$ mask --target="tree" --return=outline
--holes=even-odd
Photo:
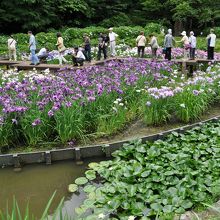
[[[0,30],[5,33],[26,31],[30,29],[34,31],[44,31],[51,27],[58,29],[64,26],[75,27],[82,27],[94,25],[102,25],[106,26],[111,25],[140,25],[144,26],[148,23],[155,22],[164,24],[170,27],[175,26],[175,32],[178,33],[184,29],[189,30],[203,29],[203,28],[211,26],[220,26],[220,1],[206,0],[135,0],[55,0],[2,0],[0,2]]]

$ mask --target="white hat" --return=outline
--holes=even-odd
[[[107,30],[111,31],[113,30],[113,29],[112,27]]]
[[[172,29],[168,29],[168,33],[171,34],[172,34]]]
[[[184,36],[186,35],[186,31],[184,31],[180,34]]]

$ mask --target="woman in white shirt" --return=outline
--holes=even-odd
[[[7,45],[8,43],[9,58],[10,62],[12,60],[12,56],[16,62],[17,61],[16,48],[16,43],[17,43],[13,37],[12,34],[8,40]]]
[[[81,67],[82,65],[83,67],[83,64],[86,58],[85,57],[82,51],[78,49],[80,48],[76,47],[74,49],[75,54],[73,54],[72,59],[74,66],[78,66],[79,63]]]
[[[109,35],[110,49],[110,53],[112,57],[116,56],[116,49],[115,51],[116,43],[116,38],[119,36],[117,34],[113,32],[113,28],[109,28],[108,31],[109,29]]]
[[[59,53],[59,58],[58,56],[59,61],[59,65],[62,65],[62,61],[64,61],[64,63],[68,63],[66,59],[64,58],[63,53],[66,49],[66,47],[64,45],[62,36],[60,32],[58,32],[57,35],[57,41],[56,45],[58,49]]]
[[[146,43],[146,39],[144,35],[144,33],[145,32],[141,31],[139,36],[136,38],[136,42],[138,50],[138,57],[139,57],[141,56],[143,59],[144,55],[144,51]]]
[[[212,29],[211,28],[210,33],[207,37],[206,39],[208,40],[208,45],[207,56],[208,56],[207,58],[211,60],[214,60],[214,50],[216,42],[216,35],[214,33],[214,29]]]

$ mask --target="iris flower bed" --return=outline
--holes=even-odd
[[[125,46],[121,45],[119,45],[118,48],[118,54],[122,56],[137,56],[137,49],[136,47],[132,48],[126,48]],[[177,47],[174,48],[172,48],[172,58],[175,59],[179,59],[183,58],[183,53],[184,55],[183,48]],[[196,58],[203,59],[207,59],[207,52],[203,50],[197,49],[196,50]],[[147,57],[151,57],[151,49],[150,47],[146,47],[145,50],[145,56]],[[160,48],[157,50],[157,54],[158,58],[164,58],[164,54],[162,52],[162,48]],[[220,53],[216,52],[215,53],[215,60],[220,60]]]
[[[200,207],[208,203],[212,203],[218,199],[220,194],[220,183],[219,179],[220,171],[220,121],[213,123],[208,123],[188,131],[184,135],[174,132],[166,137],[166,139],[143,143],[139,140],[133,141],[123,146],[123,148],[113,153],[113,160],[89,164],[89,170],[85,172],[85,177],[81,177],[76,179],[74,184],[69,185],[69,191],[74,192],[83,189],[87,196],[83,203],[76,211],[78,215],[77,219],[88,220],[98,219],[143,220],[158,219],[169,220],[173,220],[175,215],[178,215],[191,209]]]
[[[39,74],[34,70],[27,73],[10,70],[0,72],[0,146],[16,145],[30,145],[35,146],[42,143],[57,142],[65,144],[93,137],[99,137],[105,135],[110,135],[119,131],[124,128],[127,124],[138,117],[143,118],[146,124],[160,124],[168,121],[174,115],[179,120],[185,122],[196,119],[218,98],[219,90],[220,68],[218,64],[214,66],[210,65],[207,72],[199,71],[195,72],[193,78],[186,78],[178,72],[177,67],[174,63],[166,62],[154,62],[133,58],[130,58],[122,60],[116,61],[111,61],[102,66],[93,66],[82,69],[62,69],[58,72],[53,74],[46,70],[43,74]]]
[[[128,57],[128,56],[135,57],[137,56],[137,47],[132,48],[127,45],[123,44],[120,44],[116,46],[116,48],[117,56]],[[183,58],[183,48],[182,48],[177,47],[172,49],[172,58],[175,59],[179,59]],[[203,50],[197,49],[196,52],[196,58],[205,59],[207,59],[207,52]],[[50,52],[48,57],[47,60],[50,61],[58,59],[59,56],[59,52],[55,50]],[[99,47],[92,47],[91,52],[92,58],[95,59],[97,58],[98,48]],[[150,47],[146,47],[145,50],[145,57],[149,58],[152,56],[151,53],[151,49]],[[158,58],[162,59],[163,57],[164,59],[164,55],[162,52],[162,48],[159,48],[157,52]],[[70,49],[66,50],[64,54],[65,56],[72,53],[73,51],[73,49],[69,48]],[[220,53],[215,52],[215,60],[220,60]]]

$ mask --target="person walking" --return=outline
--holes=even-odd
[[[28,34],[30,38],[29,39],[29,47],[31,54],[31,64],[29,65],[37,65],[39,64],[39,60],[36,54],[35,55],[36,47],[36,42],[35,37],[32,33],[32,31],[28,31]]]
[[[116,56],[116,49],[115,51],[116,43],[116,38],[119,36],[117,34],[113,32],[113,28],[109,28],[108,31],[109,29],[109,34],[110,48],[110,53],[112,57]]]
[[[172,30],[170,29],[168,29],[168,31],[166,35],[165,36],[164,41],[165,55],[165,59],[170,60],[171,60],[171,56],[173,44],[174,41],[175,43],[175,40],[173,36],[172,35]]]
[[[186,34],[186,31],[182,31],[181,36],[182,34],[182,39],[179,41],[177,42],[182,42],[183,44],[183,54],[185,61],[188,57],[189,59],[189,53],[188,53],[190,46],[189,39]]]
[[[144,51],[146,43],[146,37],[144,36],[144,32],[142,31],[141,30],[140,34],[136,39],[137,48],[138,52],[138,57],[142,57],[143,59],[144,55]]]
[[[8,44],[9,58],[10,62],[11,61],[13,56],[15,62],[16,61],[17,61],[16,46],[17,43],[13,36],[11,35],[8,40],[7,43]]]
[[[61,34],[59,31],[57,34],[57,41],[56,45],[58,49],[59,53],[59,58],[58,56],[59,62],[60,67],[62,64],[62,62],[67,63],[68,63],[66,59],[64,58],[63,54],[66,49],[66,47],[64,45],[63,39]]]
[[[109,37],[105,34],[100,33],[98,39],[98,54],[97,59],[100,60],[101,58],[101,54],[103,51],[104,59],[107,59],[107,48],[109,40]]]
[[[86,61],[91,62],[91,46],[90,39],[88,35],[89,34],[84,34],[83,38],[84,36],[84,49]]]
[[[191,30],[189,39],[190,47],[190,59],[193,60],[195,59],[195,53],[197,42],[197,40],[195,36],[194,37],[194,32],[192,31]]]
[[[206,38],[208,42],[206,43],[208,43],[207,54],[207,59],[212,60],[214,60],[214,50],[216,42],[216,35],[214,33],[214,29],[212,29],[211,28],[210,33],[207,37],[208,38]]]
[[[152,60],[156,60],[157,58],[157,50],[159,47],[156,36],[153,34],[151,34],[149,35],[150,39],[150,43],[149,43],[151,47],[152,53]]]

